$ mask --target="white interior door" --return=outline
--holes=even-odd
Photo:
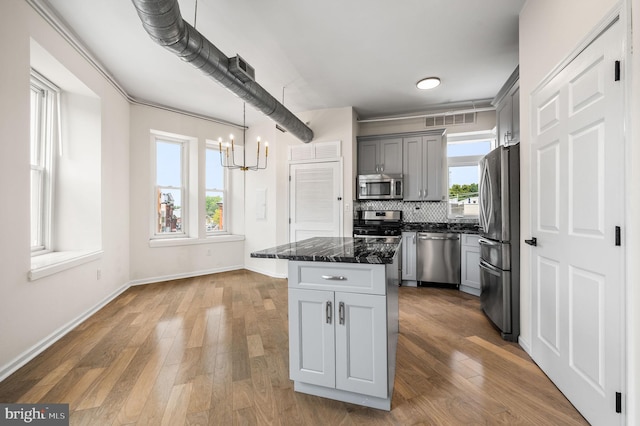
[[[616,411],[616,392],[622,392],[623,358],[623,248],[616,245],[616,226],[622,226],[624,206],[623,143],[623,102],[621,81],[615,81],[615,63],[622,57],[622,25],[618,22],[601,35],[575,59],[532,96],[531,187],[532,215],[531,231],[538,245],[531,248],[532,318],[532,356],[535,361],[592,425],[619,425],[624,419]]]
[[[293,242],[316,236],[341,236],[341,218],[340,214],[342,209],[341,186],[341,170],[340,161],[329,162],[294,164],[290,165],[290,241]]]

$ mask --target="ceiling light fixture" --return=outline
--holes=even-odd
[[[261,138],[257,136],[257,147],[256,164],[251,166],[246,164],[246,113],[246,104],[243,103],[243,143],[242,164],[236,164],[235,159],[235,154],[234,135],[229,135],[230,142],[223,143],[221,138],[218,139],[219,143],[220,163],[223,168],[234,169],[238,169],[242,171],[252,171],[263,170],[267,168],[268,152],[269,143],[265,141],[265,154],[264,165],[260,167],[260,150]],[[231,154],[229,151],[229,147],[231,147]],[[223,151],[226,154],[223,156]]]
[[[422,79],[415,84],[419,88],[417,89],[425,90],[432,89],[440,85],[441,81],[438,77],[430,77]]]

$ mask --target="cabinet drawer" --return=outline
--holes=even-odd
[[[361,264],[318,262],[307,262],[289,261],[289,275],[288,280],[290,288],[312,289],[385,295],[386,291],[385,272],[385,265],[379,264]]]
[[[480,235],[474,234],[462,234],[462,245],[465,246],[470,246],[479,248],[479,243]]]

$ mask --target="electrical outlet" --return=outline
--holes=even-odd
[[[206,256],[211,256],[212,254],[211,249],[207,249],[206,254]]]
[[[345,203],[344,206],[344,210],[346,213],[350,212],[350,205],[347,203]]]
[[[101,275],[102,275],[101,269],[97,269],[97,273],[96,274],[97,280],[100,280],[101,279]]]

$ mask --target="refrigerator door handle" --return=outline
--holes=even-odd
[[[485,269],[489,272],[493,274],[493,275],[500,276],[503,271],[500,269],[490,264],[483,260],[481,260],[480,264],[480,268]]]
[[[485,158],[483,161],[481,174],[479,197],[480,210],[479,219],[480,225],[484,232],[489,232],[488,227],[490,220],[491,211],[486,207],[490,207],[492,202],[490,198],[492,192],[490,187],[491,183],[489,172],[488,162]]]
[[[498,246],[499,244],[500,243],[494,242],[484,238],[480,238],[478,241],[480,245]]]

